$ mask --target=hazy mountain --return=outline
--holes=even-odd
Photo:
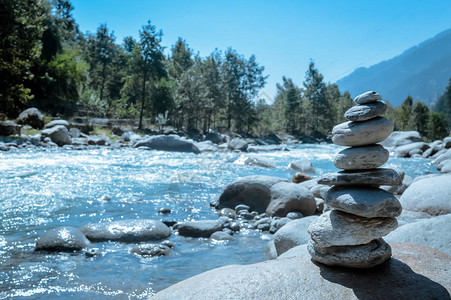
[[[381,94],[384,99],[388,100],[395,106],[399,106],[405,98],[409,95],[413,96],[414,102],[420,100],[428,105],[436,101],[439,96],[443,93],[451,77],[451,28],[422,43],[409,49],[400,55],[367,68],[359,68],[355,70],[349,75],[337,81],[337,84],[341,91],[349,91],[353,97],[368,90],[374,90]]]

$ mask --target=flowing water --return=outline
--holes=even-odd
[[[225,186],[239,177],[258,174],[289,178],[295,173],[286,167],[290,161],[301,158],[309,158],[318,175],[336,171],[332,162],[333,155],[341,148],[333,145],[299,145],[287,151],[261,153],[257,156],[276,162],[277,168],[264,168],[233,164],[240,154],[229,152],[203,153],[198,155],[124,148],[120,149],[102,148],[81,151],[58,149],[22,149],[0,153],[0,298],[31,299],[73,298],[78,299],[102,299],[112,297],[123,299],[145,298],[177,282],[210,269],[231,264],[247,264],[265,261],[264,249],[271,234],[245,228],[235,235],[234,242],[212,242],[207,239],[187,238],[175,235],[169,238],[176,246],[168,257],[144,258],[129,253],[134,245],[110,242],[90,244],[103,255],[89,258],[82,253],[48,253],[34,252],[35,242],[49,229],[61,226],[80,227],[86,223],[139,218],[180,221],[191,220],[217,219],[217,212],[208,205],[213,200],[217,199]],[[413,177],[436,171],[427,159],[391,159],[388,164],[400,168]],[[171,214],[163,216],[157,211],[165,206],[172,210]]]

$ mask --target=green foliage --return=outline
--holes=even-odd
[[[416,102],[413,106],[411,110],[411,114],[409,124],[409,128],[410,128],[419,132],[421,136],[426,136],[427,134],[427,124],[429,119],[429,115],[430,113],[429,109],[424,103],[420,102]]]
[[[413,98],[409,95],[403,102],[401,105],[400,109],[398,112],[398,128],[401,130],[407,130],[411,116],[412,112]]]
[[[448,136],[449,130],[448,132],[445,116],[443,113],[440,113],[432,112],[429,117],[428,123],[427,126],[427,130],[428,138],[431,140],[443,139],[444,137]]]
[[[438,112],[440,112],[444,114],[447,122],[448,129],[451,130],[451,79],[450,77],[449,82],[449,83],[445,90],[445,91],[439,98],[437,102],[434,106],[434,110]]]

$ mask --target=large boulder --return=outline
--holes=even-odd
[[[21,112],[16,120],[17,123],[23,125],[29,125],[33,128],[38,129],[42,129],[44,125],[44,117],[42,113],[36,108],[29,108],[22,112]]]
[[[254,175],[240,178],[235,182],[227,186],[222,193],[219,199],[218,204],[220,208],[235,208],[237,205],[242,204],[249,206],[251,210],[261,213],[265,212],[271,200],[270,188],[275,184],[279,182],[288,182],[288,180],[281,178],[262,175]]]
[[[282,258],[249,265],[231,265],[208,271],[178,283],[156,294],[153,299],[209,299],[349,299],[449,299],[449,293],[447,289],[451,289],[451,278],[449,274],[450,256],[434,249],[414,244],[393,244],[393,258],[378,267],[365,270],[357,270],[350,268],[328,267],[318,263],[313,263],[304,245],[292,249],[299,249],[296,257]]]
[[[408,144],[400,146],[394,149],[395,153],[394,154],[395,157],[408,157],[410,156],[409,153],[414,150],[420,150],[421,153],[431,147],[426,143],[424,142],[416,142],[414,143]]]
[[[281,228],[275,233],[273,242],[276,250],[277,256],[281,255],[290,249],[299,245],[307,244],[307,242],[311,239],[307,231],[308,227],[318,216],[310,216],[300,219],[294,220],[288,223]]]
[[[451,159],[451,149],[444,149],[444,152],[435,158],[432,162],[432,164],[439,164],[443,161],[450,159]]]
[[[48,231],[42,236],[39,239],[36,244],[35,249],[37,251],[42,250],[52,252],[69,252],[78,251],[89,246],[90,242],[80,230],[76,228],[72,227],[57,227],[59,228],[52,229]]]
[[[289,212],[301,212],[305,216],[309,216],[314,214],[316,210],[316,202],[314,197],[310,190],[295,183],[285,182],[278,182],[270,187],[271,200],[266,210],[266,214],[269,216],[285,217]]]
[[[0,136],[7,136],[16,135],[20,135],[21,127],[21,126],[12,121],[6,120],[8,121],[0,121]]]
[[[68,121],[64,120],[53,120],[46,124],[45,124],[44,128],[46,129],[54,127],[60,125],[60,126],[64,126],[68,128],[70,124],[69,123]]]
[[[160,221],[144,219],[134,219],[130,220],[125,220],[100,223],[91,223],[83,226],[81,230],[89,240],[93,242],[114,241],[128,243],[136,243],[149,241],[162,240],[170,236],[172,232],[170,228]]]
[[[49,137],[53,143],[57,144],[59,146],[68,145],[66,144],[71,144],[71,139],[68,130],[65,126],[61,125],[56,125],[56,126],[43,130],[41,134],[41,140],[43,140],[47,137]]]
[[[189,237],[199,237],[208,238],[215,232],[219,231],[223,229],[223,223],[218,220],[202,220],[198,221],[190,221],[182,223],[177,223],[176,228],[178,231],[179,235]]]
[[[236,150],[245,152],[247,150],[248,146],[248,144],[246,140],[238,138],[234,138],[227,144],[227,148],[230,150]]]
[[[451,193],[451,174],[445,174],[441,175],[427,177],[414,181],[405,191],[400,198],[401,203],[403,208],[409,210],[414,211],[425,212],[431,215],[442,215],[451,213],[451,203],[450,199]]]
[[[223,143],[225,140],[223,136],[219,133],[215,131],[211,131],[206,134],[205,139],[207,141],[211,141],[212,143],[219,144]]]
[[[422,220],[404,225],[387,235],[384,239],[390,243],[412,243],[427,246],[444,252],[451,255],[451,214],[447,214]]]
[[[381,142],[379,143],[383,146],[389,148],[393,148],[409,144],[416,142],[421,142],[421,137],[419,133],[420,132],[414,131],[393,131],[388,138]]]
[[[147,147],[151,149],[158,150],[168,151],[185,152],[200,153],[200,150],[196,147],[192,141],[182,138],[177,135],[172,134],[170,135],[158,135],[137,141],[133,146],[134,148],[141,147]]]

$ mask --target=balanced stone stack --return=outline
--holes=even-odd
[[[389,157],[389,153],[385,148],[378,144],[387,138],[393,130],[394,126],[390,120],[380,116],[386,109],[386,105],[381,99],[380,95],[372,90],[354,98],[357,105],[346,111],[345,118],[350,121],[335,126],[332,132],[332,140],[334,144],[348,147],[337,154],[334,161],[334,166],[345,171],[324,175],[317,183],[332,185],[326,196],[325,203],[331,209],[316,219],[309,227],[310,240],[308,246],[308,250],[314,260],[327,265],[361,268],[369,268],[382,263],[391,257],[391,247],[381,238],[396,229],[398,224],[395,217],[399,216],[402,210],[400,202],[392,194],[378,188],[382,185],[400,186],[402,181],[400,176],[394,169],[378,168],[386,163]]]

